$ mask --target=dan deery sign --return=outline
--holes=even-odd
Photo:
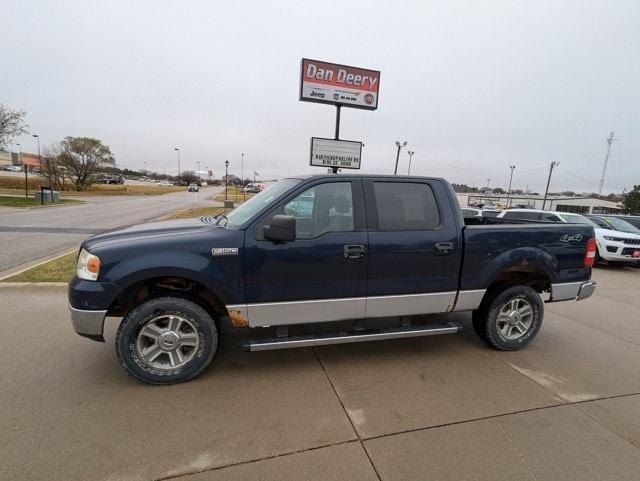
[[[332,104],[339,104],[343,106],[374,110],[377,109],[380,78],[380,72],[366,69],[307,59],[302,59],[301,66],[300,100]]]

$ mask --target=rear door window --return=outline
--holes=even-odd
[[[437,229],[441,222],[441,217],[432,188],[428,184],[407,182],[373,182],[373,186],[378,217],[378,230],[396,231],[403,230],[430,230]]]

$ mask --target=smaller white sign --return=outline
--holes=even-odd
[[[311,148],[310,165],[313,166],[335,168],[356,169],[360,169],[362,146],[362,142],[327,139],[325,138],[311,137]]]

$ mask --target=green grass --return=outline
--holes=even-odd
[[[40,204],[36,202],[33,198],[28,198],[16,196],[0,196],[0,206],[9,207],[30,207],[39,206]],[[48,206],[62,204],[70,204],[83,203],[83,201],[71,199],[60,199],[60,201],[55,203],[56,204],[46,203],[43,205]]]
[[[75,273],[77,252],[73,252],[30,269],[9,278],[3,280],[2,282],[67,282],[71,280]]]
[[[235,202],[240,201],[245,201],[245,195],[247,200],[256,194],[250,193],[243,193],[241,188],[236,186],[228,187],[227,199]],[[224,190],[212,198],[212,200],[221,202],[225,201],[225,192]]]

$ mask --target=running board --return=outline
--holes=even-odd
[[[463,328],[460,324],[453,322],[433,323],[422,325],[415,325],[391,328],[347,331],[314,335],[268,338],[248,341],[243,347],[248,351],[261,351],[292,348],[328,345],[394,339],[418,337],[457,333]]]

